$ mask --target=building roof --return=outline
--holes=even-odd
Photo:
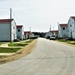
[[[0,23],[7,23],[12,21],[14,19],[0,19]]]
[[[32,32],[30,31],[25,31],[24,34],[30,34]]]
[[[58,24],[62,27],[67,27],[69,25],[67,24]]]
[[[71,16],[71,18],[75,20],[75,16]]]
[[[15,27],[20,28],[24,27],[22,26],[24,25],[18,25]]]
[[[56,33],[58,34],[58,30],[52,30],[49,32]]]

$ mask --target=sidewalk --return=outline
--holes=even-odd
[[[0,53],[0,56],[9,56],[14,54],[16,53]]]
[[[8,43],[4,43],[6,44],[1,44],[0,47],[8,47]]]

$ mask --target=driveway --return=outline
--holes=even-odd
[[[0,66],[0,75],[75,75],[75,47],[72,47],[65,44],[53,41],[52,41],[45,39],[39,38],[37,43],[35,47],[33,48],[33,52],[30,54],[24,57],[23,57],[18,60],[11,62],[1,65]]]

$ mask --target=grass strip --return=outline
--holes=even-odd
[[[75,45],[75,41],[73,40],[74,41],[70,40],[62,39],[58,39],[58,41],[63,42],[70,44]]]
[[[6,48],[0,47],[0,53],[11,53],[16,52],[22,48]]]
[[[29,44],[26,43],[11,43],[13,44],[8,44],[8,46],[25,46]]]

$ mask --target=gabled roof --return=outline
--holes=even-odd
[[[58,30],[52,30],[49,32],[56,33],[58,34]]]
[[[75,20],[75,16],[71,16],[71,18]]]
[[[24,34],[30,34],[32,32],[30,31],[24,31]]]
[[[0,19],[0,23],[7,23],[12,21],[14,19]]]
[[[67,27],[69,25],[67,24],[58,24],[62,27]]]
[[[15,27],[20,28],[24,27],[22,26],[24,25],[18,25]]]

